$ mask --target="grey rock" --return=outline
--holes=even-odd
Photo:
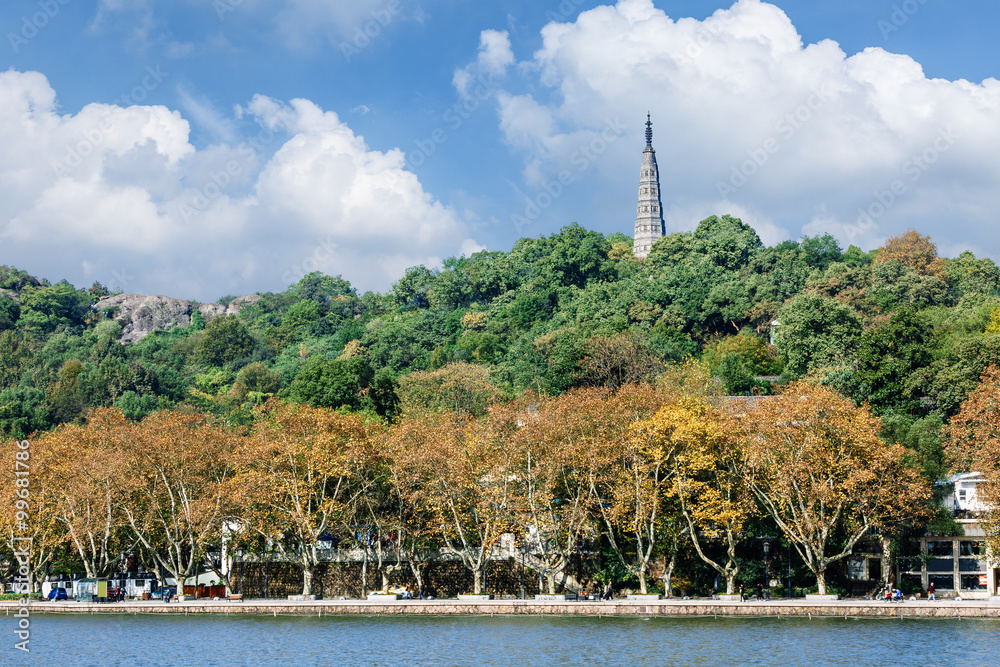
[[[197,304],[192,302],[160,295],[150,296],[135,294],[117,294],[100,299],[94,307],[96,311],[106,313],[106,316],[122,325],[122,343],[137,342],[153,331],[189,326],[195,307],[207,323],[217,316],[235,314],[243,307],[256,303],[261,297],[257,295],[250,295],[237,298],[227,307],[213,303]]]

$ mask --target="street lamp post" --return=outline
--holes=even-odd
[[[765,600],[769,600],[769,582],[768,565],[769,547],[769,543],[765,541],[763,544],[764,561],[765,569],[765,579],[764,583],[765,595]]]
[[[521,598],[523,601],[525,598],[525,586],[524,582],[525,566],[525,556],[526,546],[522,543],[519,549],[521,556],[521,562],[522,566],[520,576]]]
[[[788,548],[788,598],[793,598],[792,585],[792,569],[791,546],[791,542],[789,539]]]

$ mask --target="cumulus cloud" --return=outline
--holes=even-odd
[[[521,79],[509,81],[497,96],[501,130],[507,143],[525,157],[525,181],[536,184],[554,178],[586,141],[615,119],[624,119],[630,134],[598,158],[603,187],[620,187],[635,182],[646,109],[652,112],[665,206],[680,212],[744,213],[759,221],[762,236],[832,233],[843,242],[873,247],[910,226],[932,235],[944,248],[997,247],[1000,167],[1000,82],[994,79],[976,82],[929,79],[914,59],[873,47],[849,56],[832,40],[807,45],[780,8],[759,0],[741,0],[703,21],[669,17],[649,0],[621,0],[614,5],[596,7],[567,22],[552,22],[541,29],[542,47],[515,68]]]
[[[238,114],[254,121],[255,130],[243,138],[198,149],[189,142],[190,125],[178,111],[159,106],[88,105],[76,114],[58,115],[55,92],[43,75],[32,72],[0,72],[0,140],[7,149],[0,165],[0,253],[2,260],[54,280],[66,278],[79,285],[97,281],[125,290],[211,300],[223,294],[283,289],[311,270],[342,275],[361,289],[387,289],[409,265],[436,265],[445,257],[481,250],[458,215],[426,193],[415,175],[404,169],[404,154],[400,150],[374,151],[337,116],[307,100],[280,101],[258,95]]]
[[[481,33],[478,57],[476,61],[465,68],[457,69],[453,77],[453,84],[461,96],[465,98],[469,97],[469,89],[478,78],[487,77],[491,80],[504,74],[509,66],[515,62],[508,31],[485,30]]]

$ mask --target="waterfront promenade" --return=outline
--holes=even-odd
[[[452,599],[379,601],[363,600],[319,600],[297,601],[266,599],[249,599],[243,602],[204,600],[164,603],[160,601],[130,601],[115,603],[31,602],[31,613],[92,614],[229,614],[323,616],[350,615],[468,615],[472,616],[527,615],[626,617],[633,616],[815,617],[878,618],[1000,618],[1000,603],[983,600],[908,601],[903,603],[890,603],[853,599],[833,601],[775,600],[764,602],[735,602],[706,599],[690,600],[673,599],[656,601],[619,599],[608,601],[497,600],[469,602]],[[18,609],[18,602],[0,602],[0,613],[11,615]]]

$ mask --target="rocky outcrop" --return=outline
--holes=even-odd
[[[261,297],[257,295],[250,295],[239,297],[231,302],[228,307],[212,303],[201,304],[164,296],[150,296],[135,294],[116,294],[99,300],[94,309],[122,325],[121,342],[137,342],[154,330],[167,330],[177,327],[186,327],[190,325],[193,312],[197,309],[206,322],[220,315],[236,314],[244,307],[255,304]]]

